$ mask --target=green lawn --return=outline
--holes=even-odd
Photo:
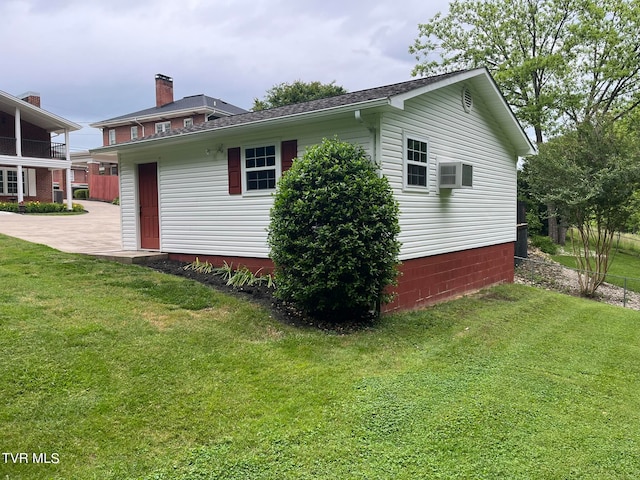
[[[508,285],[422,311],[385,316],[375,328],[344,335],[290,327],[274,321],[266,310],[191,282],[138,267],[121,265],[63,253],[0,235],[0,449],[6,454],[28,453],[29,463],[15,463],[0,456],[0,479],[352,479],[481,478],[485,479],[640,478],[640,313],[518,285]],[[32,454],[46,453],[58,463],[33,464]]]
[[[625,276],[626,278],[626,287],[630,290],[640,293],[640,254],[630,251],[618,251],[613,253],[613,260],[611,263],[606,281],[609,283],[620,286],[625,286]],[[575,257],[566,254],[564,255],[557,255],[551,256],[554,260],[564,265],[576,269],[576,264]]]

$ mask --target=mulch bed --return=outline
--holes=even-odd
[[[170,260],[160,260],[144,264],[154,270],[194,280],[217,290],[252,302],[270,310],[272,317],[283,323],[294,326],[318,329],[329,332],[341,334],[357,331],[372,327],[376,321],[374,315],[363,318],[335,321],[328,319],[317,319],[305,314],[289,303],[283,301],[274,296],[274,290],[264,285],[258,285],[239,287],[227,285],[225,280],[219,275],[202,273],[192,270],[184,270],[189,263]]]

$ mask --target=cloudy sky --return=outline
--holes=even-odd
[[[0,4],[2,59],[4,75],[0,76],[0,89],[15,96],[28,91],[40,92],[42,108],[87,127],[71,136],[72,151],[101,146],[100,131],[88,127],[89,123],[155,106],[154,74],[161,73],[174,78],[174,99],[197,94],[213,96],[247,109],[273,85],[294,80],[334,82],[352,91],[408,80],[415,60],[407,49],[417,36],[417,24],[449,9],[447,0],[111,0],[2,0]]]

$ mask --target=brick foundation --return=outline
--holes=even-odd
[[[397,296],[394,302],[383,306],[385,312],[411,309],[432,304],[499,283],[513,282],[514,274],[514,243],[503,244],[426,257],[404,261],[400,267],[401,275],[398,280],[398,285],[395,289]]]
[[[401,275],[398,279],[398,286],[394,289],[397,294],[395,301],[382,307],[384,312],[407,310],[433,304],[484,288],[496,284],[514,282],[514,242],[503,244],[425,257],[404,261],[400,267]],[[191,263],[197,257],[202,262],[207,261],[215,266],[220,266],[225,261],[235,267],[242,265],[247,267],[254,272],[262,268],[261,273],[272,273],[273,265],[270,259],[200,255],[169,254],[169,259]]]

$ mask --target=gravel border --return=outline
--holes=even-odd
[[[521,265],[516,267],[514,283],[529,285],[539,287],[558,292],[575,296],[580,296],[577,272],[573,269],[564,266],[552,260],[549,255],[545,254],[539,250],[530,247],[527,259],[523,260]],[[590,299],[597,301],[621,307],[625,306],[625,288],[607,283],[602,283],[596,292],[596,296]],[[626,295],[626,307],[635,310],[640,310],[640,293],[627,290]]]

